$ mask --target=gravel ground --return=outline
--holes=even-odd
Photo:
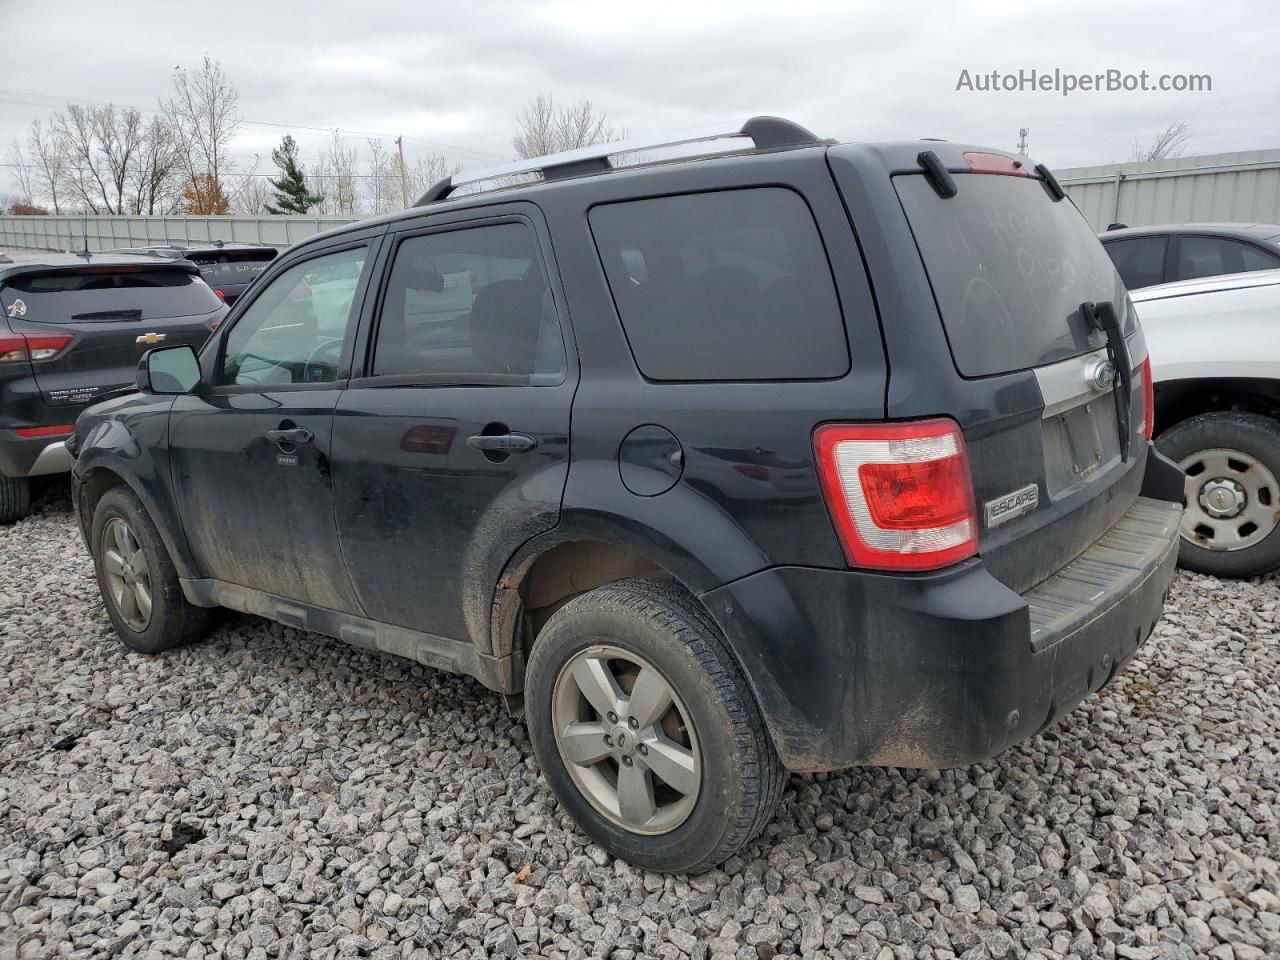
[[[580,835],[544,788],[523,727],[480,685],[255,619],[231,616],[207,643],[156,658],[131,654],[112,636],[60,482],[43,488],[34,517],[0,532],[0,956],[315,957],[730,957],[764,960],[772,956],[997,957],[1255,958],[1280,956],[1278,580],[1236,584],[1181,574],[1161,627],[1122,679],[1078,708],[1055,730],[982,766],[953,771],[856,770],[837,775],[792,777],[783,808],[763,838],[722,869],[690,880],[649,874],[612,859]]]

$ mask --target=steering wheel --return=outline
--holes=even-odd
[[[330,338],[325,340],[312,350],[308,356],[303,371],[304,382],[320,382],[312,381],[311,374],[313,366],[320,364],[324,360],[326,366],[336,367],[341,354],[341,349],[343,342],[342,338]],[[331,361],[326,357],[327,353],[332,353]]]

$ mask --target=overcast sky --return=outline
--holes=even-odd
[[[244,119],[290,126],[308,161],[318,153],[326,134],[302,128],[342,128],[364,149],[363,132],[405,136],[410,160],[434,148],[471,167],[508,158],[514,121],[524,103],[539,90],[566,102],[587,97],[635,136],[757,113],[782,114],[841,141],[935,137],[1013,148],[1021,125],[1030,128],[1030,154],[1054,167],[1128,160],[1134,138],[1147,139],[1174,121],[1190,124],[1189,154],[1280,147],[1280,3],[1180,0],[1130,7],[1088,0],[1062,4],[1024,0],[944,3],[664,2],[541,2],[513,0],[431,2],[222,0],[197,4],[0,0],[5,52],[0,60],[0,144],[69,99],[153,107],[177,66],[195,66],[204,52],[219,60],[239,89]],[[963,69],[976,74],[1024,69],[1093,73],[1108,70],[1211,75],[1211,93],[968,92],[955,89]],[[281,127],[245,123],[232,149],[243,165],[259,154],[266,170]],[[0,189],[11,189],[12,169],[0,167]]]

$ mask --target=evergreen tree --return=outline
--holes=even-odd
[[[305,214],[313,207],[323,202],[323,196],[310,193],[302,171],[298,164],[298,147],[292,136],[285,134],[280,146],[272,150],[272,159],[281,172],[281,178],[269,180],[275,192],[275,204],[266,204],[266,210],[271,214]]]

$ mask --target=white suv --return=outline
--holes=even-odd
[[[1183,567],[1220,576],[1254,576],[1280,568],[1280,406],[1280,269],[1173,282],[1130,292],[1147,338],[1155,383],[1157,446],[1187,473],[1180,562]]]

